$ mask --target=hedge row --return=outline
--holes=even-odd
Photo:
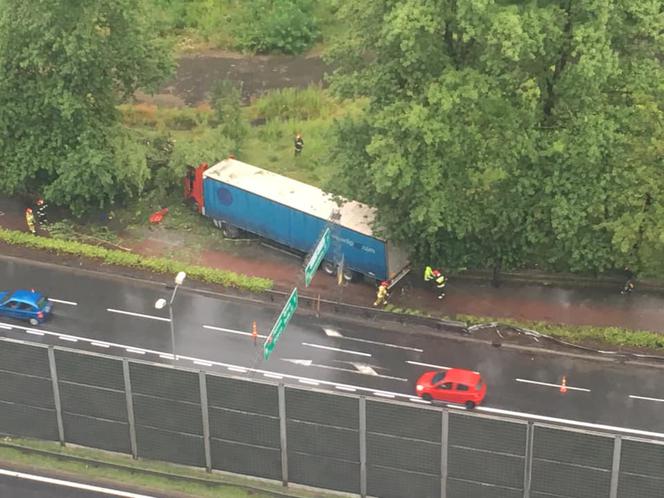
[[[50,251],[60,254],[66,254],[97,259],[106,264],[128,267],[175,275],[179,271],[185,271],[188,277],[202,281],[257,292],[265,291],[272,288],[273,282],[267,279],[242,275],[234,272],[194,265],[189,265],[166,258],[148,257],[132,253],[115,250],[78,242],[35,236],[28,233],[0,228],[0,241],[13,245],[36,248]]]

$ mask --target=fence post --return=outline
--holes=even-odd
[[[359,447],[360,469],[360,492],[361,498],[366,498],[367,494],[367,438],[366,415],[366,396],[359,396]]]
[[[449,436],[449,413],[448,409],[444,409],[441,413],[441,457],[440,480],[440,488],[441,498],[446,498],[447,496],[446,489],[448,473],[448,458]]]
[[[137,444],[135,420],[133,405],[133,400],[130,376],[129,363],[127,358],[123,358],[122,362],[123,366],[123,374],[125,390],[126,401],[128,421],[130,442],[130,446],[133,460],[138,458],[137,451]]]
[[[620,469],[621,452],[622,444],[622,438],[619,434],[614,437],[614,446],[612,466],[610,486],[610,498],[617,498],[618,494],[618,489]]]
[[[523,487],[524,491],[523,494],[524,498],[530,498],[531,487],[532,469],[533,448],[534,434],[534,422],[528,421],[526,428],[526,440],[524,466],[524,480]]]
[[[59,441],[63,447],[65,444],[64,427],[62,413],[61,400],[59,388],[58,378],[53,346],[48,346],[48,353],[49,365],[51,377],[54,402],[55,407]]]
[[[286,409],[285,390],[285,386],[283,382],[280,382],[278,386],[278,405],[280,425],[280,437],[281,455],[282,477],[282,485],[287,488],[288,485],[288,469],[287,446],[287,430]]]
[[[206,468],[206,472],[211,472],[212,468],[211,457],[211,448],[210,433],[209,418],[208,401],[206,380],[206,376],[205,372],[201,370],[199,373],[199,378],[200,398],[202,418],[203,432],[205,456]]]

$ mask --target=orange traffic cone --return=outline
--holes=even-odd
[[[566,376],[563,376],[562,379],[560,387],[560,392],[562,393],[566,393],[567,391],[567,387]]]
[[[257,332],[257,328],[256,321],[253,321],[252,324],[252,336],[254,344],[255,346],[257,343],[257,336],[258,336]]]

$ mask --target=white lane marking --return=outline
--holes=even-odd
[[[91,345],[103,348],[110,348],[110,345],[105,343],[94,341],[93,342],[92,340]]]
[[[586,388],[574,387],[566,385],[549,383],[530,380],[526,379],[516,378],[515,380],[518,382],[539,385],[549,387],[561,388],[565,388],[569,390],[573,390],[585,392],[591,392],[591,390]]]
[[[279,379],[283,379],[283,376],[277,374],[265,373],[262,375],[267,378]]]
[[[410,350],[418,352],[423,352],[423,350],[418,348],[409,347],[375,341],[345,336],[336,330],[329,328],[322,328],[327,336],[336,338],[366,343],[388,347]]]
[[[138,348],[133,348],[129,347],[124,349],[129,353],[133,353],[136,354],[145,355],[146,353],[146,351]]]
[[[247,369],[243,367],[229,366],[227,366],[227,369],[230,371],[238,372],[243,373],[247,373]]]
[[[172,360],[174,359],[174,355],[169,353],[161,353],[163,354],[159,354],[159,357],[163,359],[167,359]]]
[[[39,336],[43,336],[46,335],[42,332],[35,330],[26,330],[26,333]]]
[[[352,363],[352,365],[356,368],[362,373],[368,375],[377,376],[379,375],[371,366],[359,363]]]
[[[395,398],[395,395],[391,393],[385,392],[373,391],[375,392],[371,393],[377,396],[388,398],[392,398],[391,399]]]
[[[651,401],[658,402],[664,402],[664,399],[663,399],[648,397],[633,395],[629,395],[629,398],[636,399]]]
[[[107,308],[107,311],[114,313],[132,316],[157,320],[162,321],[170,322],[169,318],[160,317],[152,315],[149,315],[121,310]]]
[[[248,336],[252,336],[252,333],[248,332],[241,331],[208,325],[203,325],[203,328],[207,329],[212,330],[230,333],[239,335]],[[257,337],[262,338],[267,338],[267,336],[265,335],[257,334]]]
[[[56,299],[52,298],[49,297],[48,300],[53,302],[70,305],[73,306],[77,306],[78,304],[79,303],[69,301]]]
[[[452,367],[443,366],[439,365],[432,364],[419,362],[415,361],[406,360],[406,363],[419,366],[423,366],[441,369],[444,370],[448,370],[452,368]]]
[[[283,358],[282,361],[284,361],[299,365],[305,366],[309,366],[312,364],[312,360],[298,359],[287,359]]]
[[[4,325],[0,325],[0,328],[8,330],[12,330],[13,328],[12,326]]]
[[[208,367],[212,366],[212,363],[206,361],[198,360],[194,360],[194,364],[202,366],[206,366]]]
[[[319,382],[311,380],[305,379],[298,379],[299,382],[305,384],[318,386],[319,384]]]
[[[61,340],[71,342],[78,342],[78,339],[74,337],[63,335],[61,335],[57,337]]]
[[[371,344],[381,346],[393,348],[413,351],[421,353],[424,351],[418,348],[402,346],[388,343],[384,343],[379,341],[375,341],[364,339],[342,336],[341,339]]]
[[[303,366],[312,366],[318,368],[359,374],[370,375],[381,378],[406,382],[409,380],[404,378],[389,376],[376,373],[371,367],[360,364],[363,367],[367,367],[373,371],[373,374],[368,373],[368,371],[360,371],[360,367],[356,366],[355,369],[350,369],[319,364],[314,364],[311,360],[297,359],[281,359],[284,361]],[[355,366],[356,364],[352,362],[348,362]]]
[[[355,392],[358,391],[354,388],[346,386],[340,385],[335,385],[334,387],[337,389],[350,392]]]
[[[0,475],[2,475],[14,478],[39,482],[59,486],[71,488],[114,496],[126,498],[156,498],[152,496],[123,491],[75,482],[35,475],[4,469],[0,469]]]
[[[475,407],[475,411],[490,413],[512,417],[518,417],[587,428],[605,431],[618,432],[629,435],[659,438],[664,440],[664,433],[660,433],[607,425],[603,425],[574,420],[551,417],[524,412],[513,411],[483,406]],[[227,363],[209,360],[215,366],[240,368],[251,373],[266,374],[276,374],[288,379],[305,379],[314,381],[320,384],[342,390],[350,390],[373,393],[373,389],[366,387],[335,383],[331,381],[319,380],[288,374],[280,374],[260,369],[239,367]],[[383,392],[408,401],[413,395],[391,392]],[[173,355],[153,350],[145,350],[161,357],[173,358]],[[26,344],[26,341],[8,338],[3,338],[2,340],[18,344]],[[107,343],[111,346],[124,349],[129,346],[112,343]],[[57,337],[59,333],[43,330],[44,334]],[[193,361],[200,358],[178,356],[182,359]],[[95,342],[88,338],[77,337],[82,342]],[[25,331],[29,328],[17,326]],[[1,321],[0,325],[10,325]]]
[[[372,355],[368,353],[354,351],[341,349],[328,346],[321,345],[303,342],[301,345],[315,348],[351,354],[368,357],[371,357]]]

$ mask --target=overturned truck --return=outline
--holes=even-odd
[[[335,197],[314,186],[229,158],[213,166],[203,164],[190,169],[185,180],[185,197],[193,201],[198,211],[205,216],[211,218],[216,226],[221,229],[226,237],[236,238],[247,232],[274,242],[295,253],[305,255],[313,250],[326,228],[330,228],[331,244],[320,266],[330,276],[341,272],[346,280],[355,281],[361,276],[380,281],[390,279],[392,286],[408,272],[409,265],[406,253],[397,246],[373,233],[374,209],[364,204]]]

